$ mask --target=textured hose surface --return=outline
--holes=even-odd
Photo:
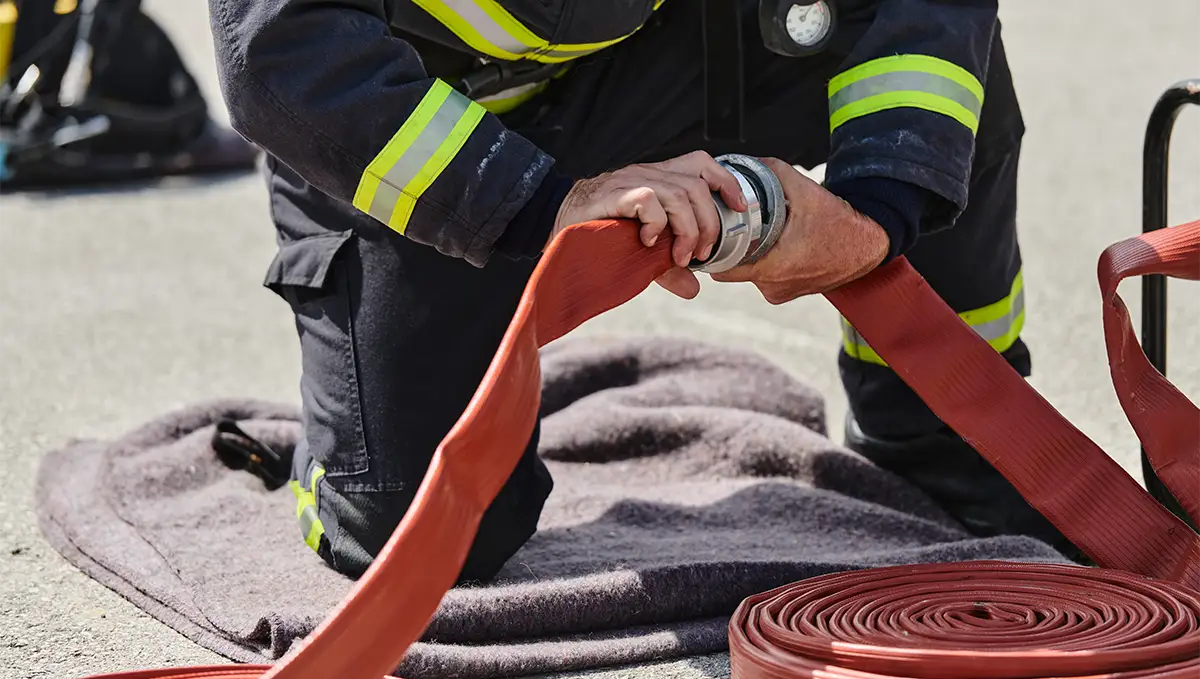
[[[936,413],[1000,470],[1035,507],[1105,569],[986,562],[869,570],[816,578],[746,599],[730,621],[731,654],[734,679],[913,679],[1199,678],[1200,537],[1162,507],[1090,440],[1066,421],[942,301],[902,257],[885,267],[826,296]],[[378,679],[392,670],[421,635],[466,558],[481,516],[519,460],[537,418],[540,401],[539,347],[635,296],[671,266],[669,237],[646,249],[631,222],[608,221],[569,226],[551,244],[524,291],[516,313],[473,400],[436,452],[414,502],[375,561],[333,612],[288,656],[272,666],[182,668],[106,675],[123,679]],[[1158,272],[1181,277],[1200,278],[1200,221],[1131,239],[1110,248],[1100,263],[1110,364],[1121,401],[1162,478],[1188,509],[1200,509],[1200,446],[1196,407],[1148,366],[1128,331],[1128,316],[1114,291],[1121,276]],[[410,554],[423,556],[415,569]]]
[[[1200,678],[1200,595],[1169,581],[1154,581],[1120,571],[1072,566],[987,562],[881,568],[827,575],[746,598],[731,620],[730,647],[733,676],[743,679],[801,678],[844,679],[884,678],[893,679],[1007,679],[1031,677]]]
[[[829,298],[932,409],[965,438],[1071,540],[1105,568],[984,562],[875,569],[808,580],[745,599],[731,620],[729,635],[733,679],[780,679],[798,677],[833,679],[1200,678],[1200,538],[1144,491],[1090,440],[1066,421],[972,331],[954,317],[903,260],[829,294]],[[1160,272],[1177,278],[1200,279],[1200,221],[1118,242],[1105,251],[1098,268],[1110,369],[1121,404],[1164,482],[1194,519],[1200,519],[1200,410],[1149,365],[1135,338],[1127,310],[1115,290],[1124,277]],[[923,342],[955,350],[931,362]]]

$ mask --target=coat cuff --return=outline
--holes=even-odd
[[[497,241],[494,247],[495,252],[511,259],[535,259],[542,253],[555,223],[560,206],[574,183],[571,177],[552,166],[536,191],[509,223]]]
[[[881,266],[906,253],[922,233],[922,224],[926,215],[944,199],[933,192],[915,184],[884,177],[867,177],[840,181],[827,186],[828,190],[846,201],[856,210],[877,223],[884,229],[889,239],[889,250]]]

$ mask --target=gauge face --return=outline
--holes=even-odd
[[[789,9],[786,16],[786,28],[790,38],[799,45],[806,46],[811,46],[823,39],[828,32],[831,24],[829,8],[824,0],[820,0],[816,3],[807,5],[793,4]]]

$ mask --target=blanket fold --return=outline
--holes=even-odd
[[[1028,538],[974,539],[916,489],[827,439],[821,396],[760,356],[678,339],[564,339],[543,349],[543,427],[539,450],[556,481],[536,534],[489,585],[457,588],[448,593],[420,643],[414,645],[396,673],[409,679],[507,677],[669,658],[725,650],[727,617],[745,596],[827,572],[903,563],[1001,559],[1066,563],[1048,546]],[[210,445],[214,424],[227,417],[275,450],[290,452],[301,432],[296,408],[246,399],[200,404],[162,416],[114,441],[78,441],[43,458],[35,495],[39,522],[50,543],[70,562],[191,640],[235,661],[268,663],[284,655],[342,599],[353,583],[329,569],[303,544],[294,516],[294,500],[286,488],[270,492],[256,476],[223,466]]]

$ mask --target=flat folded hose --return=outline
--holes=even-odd
[[[975,562],[868,569],[814,578],[747,598],[731,618],[728,634],[734,679],[851,679],[1178,678],[1200,676],[1200,537],[1158,503],[1087,437],[1073,427],[945,304],[903,257],[826,296],[926,403],[1016,486],[1020,493],[1103,568],[1003,562]],[[522,455],[538,414],[541,380],[537,349],[590,319],[633,298],[671,267],[669,238],[646,249],[628,220],[575,224],[557,236],[535,270],[488,371],[461,418],[440,444],[414,502],[377,558],[337,608],[288,656],[274,665],[199,667],[103,675],[111,679],[201,678],[378,679],[394,669],[422,633],[459,573],[484,512]],[[1127,276],[1157,273],[1200,280],[1200,225],[1199,221],[1121,241],[1104,252],[1099,269],[1109,361],[1120,401],[1160,476],[1195,520],[1200,518],[1200,411],[1152,367],[1140,349],[1116,287]],[[421,554],[420,567],[403,555]]]

